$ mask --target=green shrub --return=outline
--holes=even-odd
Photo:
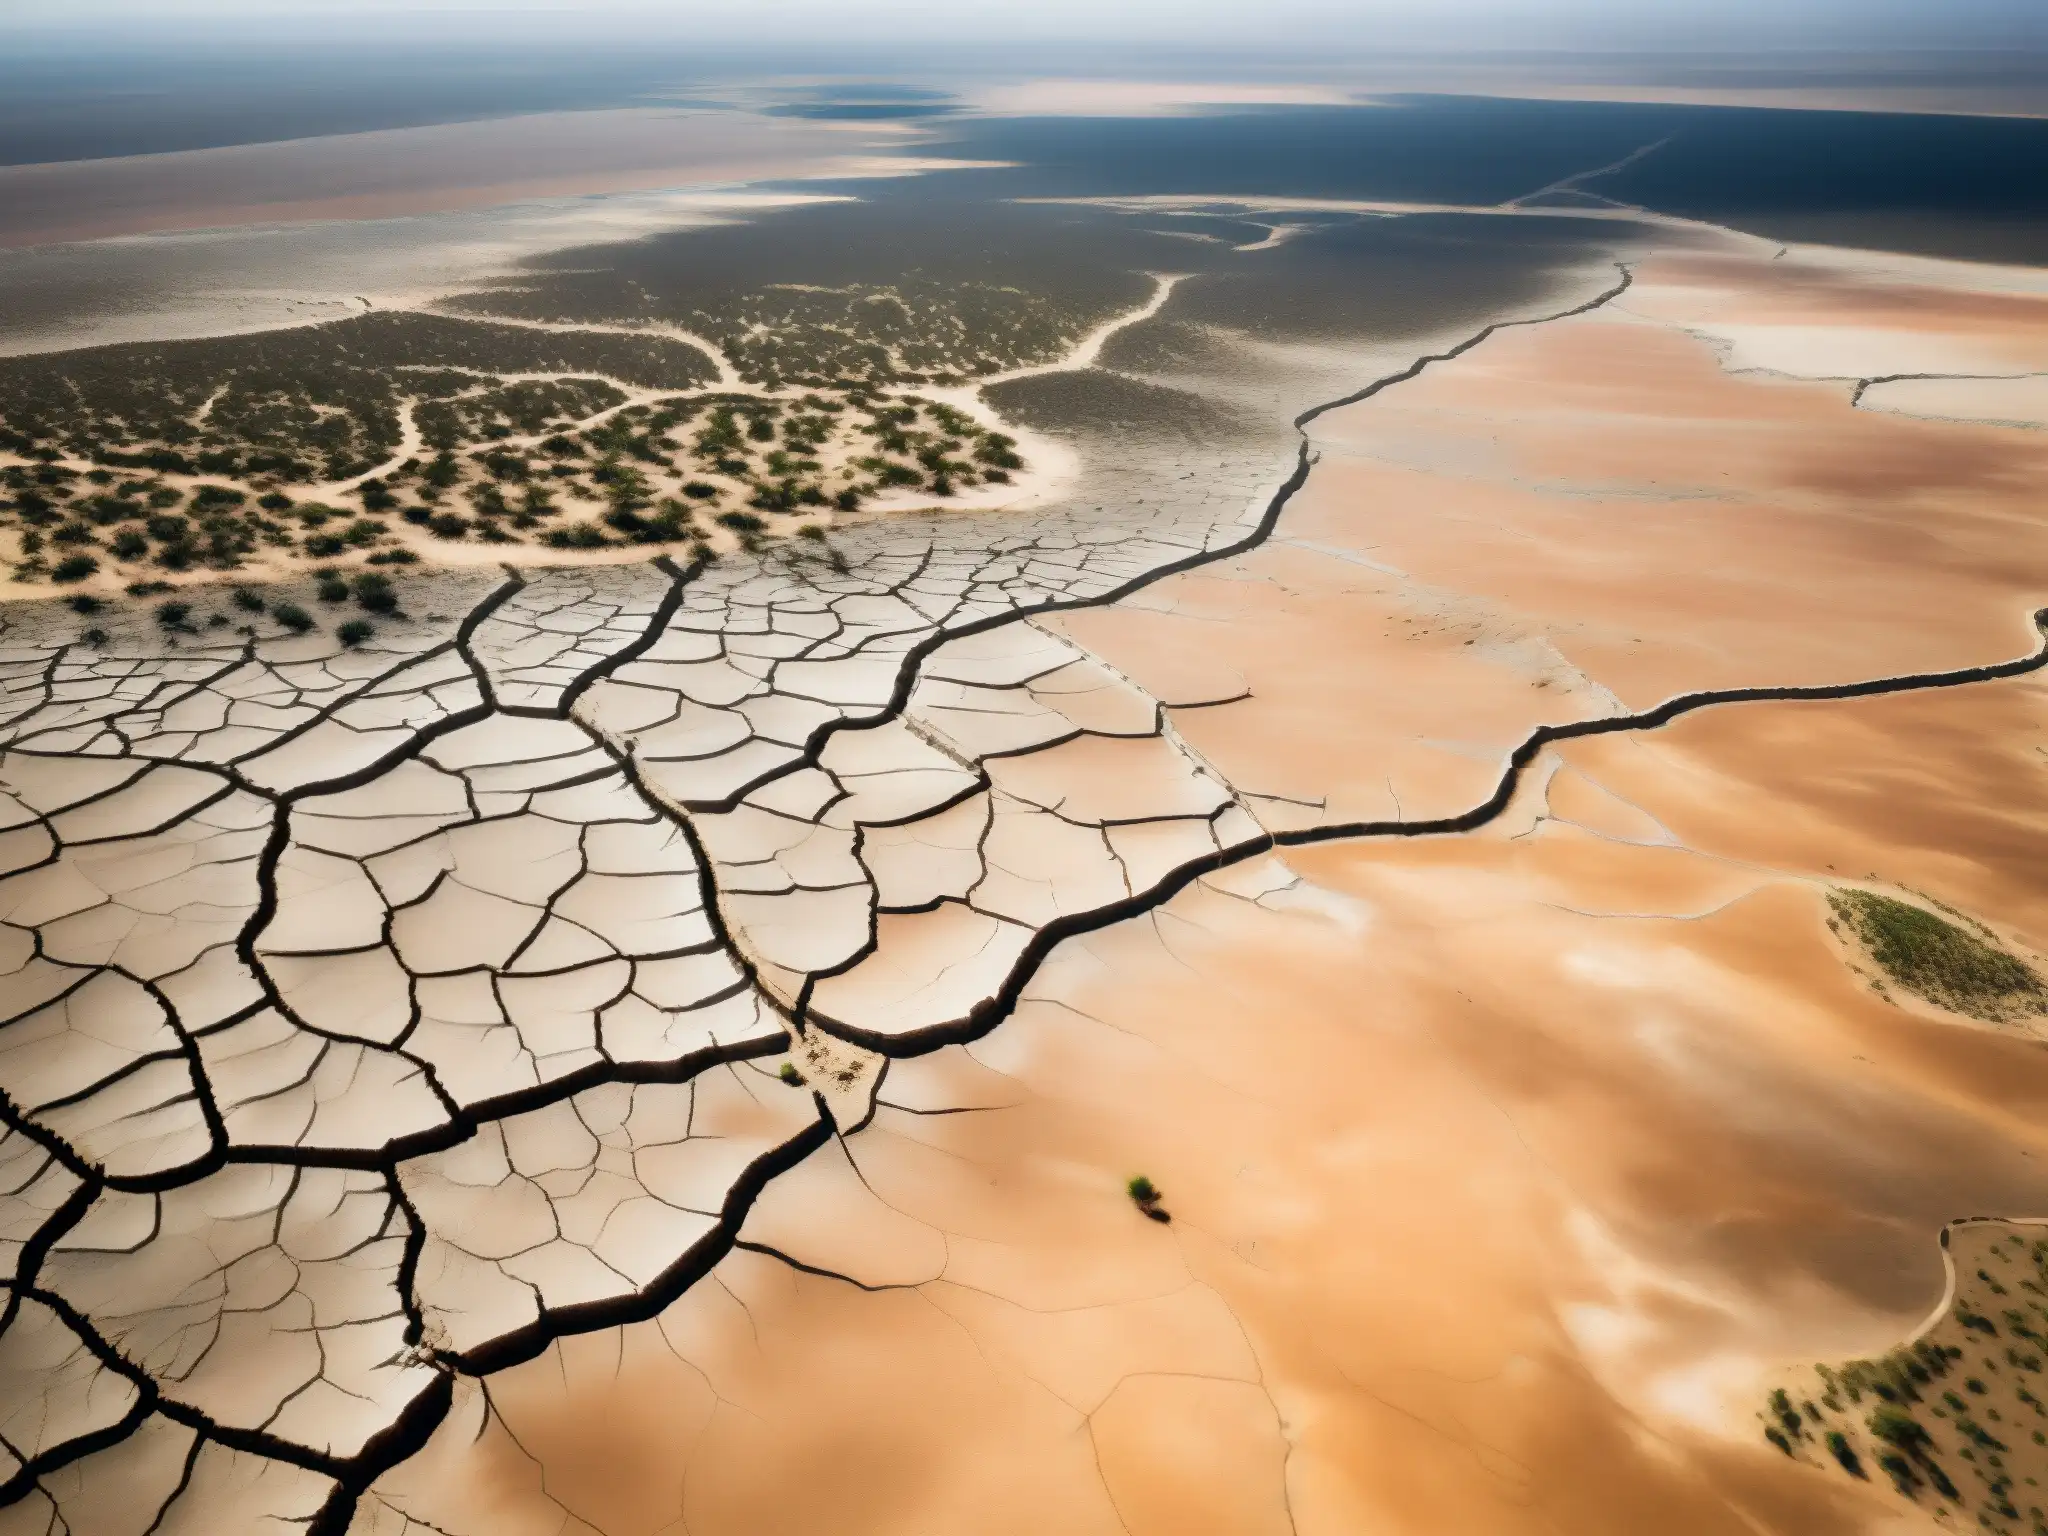
[[[98,571],[99,563],[94,557],[80,553],[67,556],[52,569],[52,579],[59,583],[73,583],[87,579]]]
[[[315,622],[311,614],[302,607],[289,601],[281,601],[274,605],[270,615],[283,627],[295,633],[303,633],[311,629]]]
[[[545,542],[551,547],[565,549],[592,548],[604,547],[608,542],[601,529],[587,521],[581,521],[566,527],[549,530]]]
[[[1928,1433],[1910,1414],[1891,1404],[1882,1404],[1872,1412],[1867,1422],[1871,1434],[1911,1457],[1923,1452],[1932,1443]]]
[[[1889,979],[1935,1005],[1989,1021],[2005,1021],[2048,1012],[2048,985],[2024,962],[1995,945],[1988,932],[1973,932],[1922,907],[1865,890],[1843,889],[1829,893],[1830,906]]]
[[[84,593],[72,594],[68,601],[68,605],[73,611],[83,615],[88,615],[98,611],[103,605],[98,597]]]
[[[804,1085],[806,1081],[805,1077],[793,1063],[785,1062],[781,1067],[779,1073],[780,1080],[793,1087],[799,1087]]]
[[[376,613],[395,613],[399,606],[398,595],[389,578],[378,573],[364,572],[355,577],[352,584],[357,603],[368,611]]]
[[[155,611],[156,620],[163,628],[172,629],[184,626],[189,618],[191,611],[191,603],[180,600],[168,600],[158,605]]]
[[[261,594],[247,587],[238,587],[233,590],[232,599],[237,607],[250,613],[262,613],[266,606],[265,600]]]
[[[1161,1192],[1147,1176],[1140,1174],[1129,1179],[1126,1186],[1129,1197],[1136,1203],[1142,1206],[1155,1205],[1162,1197]]]
[[[337,637],[344,646],[353,648],[368,640],[374,633],[374,628],[368,621],[361,619],[351,619],[340,624],[336,630]]]

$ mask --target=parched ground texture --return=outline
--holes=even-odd
[[[1034,513],[901,519],[712,562],[422,577],[372,641],[156,634],[148,615],[9,614],[0,1051],[2,1531],[720,1532],[813,1529],[1851,1531],[1931,1520],[1924,1506],[1778,1454],[1752,1418],[1772,1370],[1896,1343],[1939,1289],[1933,1235],[1959,1211],[2037,1208],[2044,1072],[2032,1034],[1874,993],[1824,921],[1835,886],[1928,890],[2021,951],[2043,942],[2037,607],[2048,590],[2038,435],[1863,399],[1880,377],[2048,372],[2048,299],[1933,267],[1907,275],[1690,232],[1620,225],[1537,302],[1396,350],[1232,329],[1195,282],[1070,379],[998,385],[995,406],[1073,444],[1084,470],[1066,500]],[[1664,700],[1744,687],[1774,694],[1646,719]],[[1156,1180],[1171,1221],[1147,1221],[1122,1193],[1134,1173]],[[1949,674],[1882,698],[1826,697],[1906,674]],[[1214,412],[1198,443],[1171,424],[1187,408]],[[1602,728],[1524,749],[1541,727]]]

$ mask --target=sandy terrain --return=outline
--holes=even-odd
[[[2030,683],[1874,702],[1729,710],[1643,739],[1577,746],[1501,830],[1462,841],[1332,848],[1214,876],[1157,915],[1064,948],[1015,1017],[979,1045],[893,1066],[871,1130],[813,1163],[757,1206],[745,1237],[857,1285],[742,1253],[654,1325],[562,1345],[468,1398],[435,1447],[384,1485],[393,1505],[453,1528],[627,1532],[845,1529],[1224,1531],[1842,1531],[1889,1528],[1885,1496],[1785,1461],[1746,1426],[1775,1355],[1875,1353],[1912,1329],[1942,1286],[1932,1235],[1956,1210],[2039,1206],[2047,1070],[2028,1044],[1885,1005],[1844,968],[1822,921],[1820,853],[2048,929],[2038,887],[2042,802],[2034,749],[2048,727],[2048,692]],[[1162,1186],[1172,1225],[1144,1222],[1120,1190],[1140,1170]]]
[[[2042,1215],[2048,1068],[2035,1033],[1892,1001],[1827,923],[1830,884],[1919,892],[1980,920],[2014,954],[2048,949],[2040,675],[1849,701],[1742,702],[1545,751],[1500,817],[1462,837],[1308,840],[1343,822],[1446,816],[1485,801],[1529,732],[1719,686],[1831,684],[2030,655],[2048,583],[2038,432],[1864,407],[1858,386],[1893,373],[2048,369],[2048,300],[1999,271],[1900,265],[1691,237],[1570,293],[1310,426],[1315,466],[1263,540],[1238,488],[1146,519],[1017,518],[993,552],[976,518],[864,524],[850,572],[733,558],[687,585],[655,572],[552,572],[460,594],[361,653],[201,645],[152,667],[26,633],[11,653],[15,865],[0,901],[29,1008],[0,1045],[0,1083],[74,1159],[0,1139],[14,1232],[74,1212],[47,1256],[17,1238],[0,1256],[39,1268],[0,1365],[53,1384],[9,1442],[79,1450],[20,1506],[50,1526],[119,1475],[193,1531],[229,1500],[300,1519],[380,1423],[409,1451],[353,1504],[355,1532],[1216,1531],[1848,1533],[1929,1528],[1924,1507],[1766,1444],[1756,1415],[1786,1372],[1890,1349],[1942,1296],[1938,1232],[1958,1214]],[[290,1453],[235,1462],[212,1440],[179,1495],[180,1425],[196,1414]],[[115,1370],[78,1342],[87,1327],[144,1361]],[[148,1429],[88,1456],[91,1437],[139,1412]],[[1164,1191],[1157,1220],[1124,1193],[1139,1173]],[[136,1409],[146,1387],[187,1419]]]
[[[1783,1459],[1757,1431],[1763,1394],[1790,1362],[1879,1354],[1910,1334],[1942,1292],[1936,1235],[1959,1212],[2040,1210],[2048,1074],[2028,1029],[1989,1027],[1875,993],[1824,919],[1830,882],[1922,891],[1986,921],[2020,954],[2048,949],[2041,768],[2048,690],[2031,680],[1850,702],[1737,705],[1545,753],[1502,819],[1471,837],[1335,845],[1233,864],[1146,916],[1064,945],[995,1034],[889,1067],[874,1125],[775,1185],[751,1214],[738,1252],[657,1322],[564,1343],[459,1400],[430,1449],[378,1485],[357,1529],[408,1531],[405,1518],[510,1531],[970,1530],[1836,1532],[1922,1527],[1885,1487]],[[1170,708],[1175,738],[1269,828],[1454,813],[1490,792],[1506,750],[1539,723],[1597,716],[1706,686],[1829,683],[2025,654],[2048,548],[2029,518],[2043,448],[2028,432],[1865,411],[1825,350],[1806,379],[1724,367],[1708,328],[1825,330],[1849,353],[1885,353],[1873,316],[1912,314],[1890,346],[1967,361],[1988,345],[2037,368],[2048,347],[2048,303],[1877,281],[1811,253],[1773,269],[1766,252],[1645,262],[1627,295],[1589,316],[1511,332],[1313,428],[1322,460],[1267,546],[1043,623]],[[1171,1224],[1146,1222],[1120,1186],[1141,1171],[1161,1185]]]
[[[0,247],[87,240],[149,232],[316,219],[381,219],[555,197],[844,173],[892,136],[887,126],[850,132],[841,127],[737,113],[635,108],[548,114],[111,159],[0,167]]]

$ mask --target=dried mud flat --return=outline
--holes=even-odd
[[[1031,516],[874,522],[845,535],[845,569],[776,552],[711,565],[452,576],[429,616],[340,655],[322,641],[86,649],[52,612],[9,632],[8,1016],[0,1041],[5,1530],[716,1531],[1857,1530],[1926,1521],[1908,1501],[1777,1454],[1755,1432],[1757,1397],[1788,1361],[1881,1352],[1923,1317],[1942,1284],[1934,1235],[1958,1213],[2037,1211],[2044,1065],[2032,1034],[1898,1006],[1870,990],[1825,922],[1832,883],[1927,891],[2038,951],[2043,721],[2038,433],[1876,409],[1871,379],[2048,372],[2048,300],[1948,268],[1901,280],[1829,256],[1680,232],[1502,326],[1451,337],[1370,388],[1342,355],[1258,386],[1275,427],[1176,463],[1091,457],[1081,497]],[[1358,390],[1312,419],[1293,477],[1282,481],[1286,416]],[[1147,1221],[1122,1189],[1143,1172],[1172,1218]]]

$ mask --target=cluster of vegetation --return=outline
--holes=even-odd
[[[297,551],[320,559],[360,551],[379,563],[404,563],[416,557],[392,547],[387,521],[313,502],[298,503],[275,489],[258,495],[241,487],[207,483],[182,488],[158,478],[124,478],[107,469],[78,470],[57,463],[0,467],[0,513],[17,528],[21,555],[13,571],[17,579],[78,583],[104,570],[117,570],[133,580],[143,572],[233,571],[266,550]]]
[[[0,527],[15,531],[15,578],[64,585],[241,570],[255,562],[344,559],[385,567],[418,561],[423,540],[584,550],[686,544],[708,559],[722,538],[750,547],[783,535],[825,543],[824,523],[892,490],[947,498],[966,488],[1007,482],[1023,465],[1014,440],[944,403],[884,392],[867,380],[981,368],[1061,344],[1073,326],[1022,290],[941,284],[914,305],[900,294],[770,284],[755,297],[881,351],[859,367],[820,362],[817,388],[774,396],[715,392],[634,404],[616,382],[573,372],[589,366],[626,382],[692,383],[709,372],[701,351],[668,337],[548,330],[422,315],[384,315],[248,337],[90,349],[53,358],[0,359]],[[739,348],[771,345],[757,306],[738,305],[713,329]],[[399,460],[409,410],[421,451]],[[960,351],[970,336],[996,349],[985,356]],[[769,367],[757,375],[783,381],[792,370]]]
[[[913,488],[943,498],[975,485],[1006,483],[1023,464],[1013,439],[942,403],[855,390],[836,397],[816,392],[782,399],[736,393],[685,397],[598,411],[603,419],[587,427],[544,418],[521,438],[492,431],[483,445],[465,450],[453,435],[425,434],[432,452],[360,486],[366,510],[395,514],[439,540],[504,544],[533,542],[568,550],[689,543],[706,554],[715,530],[722,528],[750,547],[769,536],[790,533],[821,539],[816,516],[853,513],[878,491]],[[563,516],[569,503],[596,507],[590,516]]]
[[[1891,982],[1935,1005],[1992,1022],[2009,1021],[2048,1012],[2048,987],[2030,966],[2001,947],[1991,930],[1945,907],[1958,921],[1951,921],[1926,908],[1866,890],[1840,889],[1830,892],[1831,926],[1839,933],[1847,929]]]
[[[549,430],[557,423],[591,417],[624,404],[628,396],[601,378],[520,379],[504,384],[490,383],[463,395],[427,400],[416,409],[415,421],[426,444],[438,450],[452,450],[468,443],[489,443],[520,435],[531,436]]]
[[[0,449],[28,456],[85,460],[116,469],[303,482],[350,478],[388,459],[401,440],[399,410],[402,399],[445,400],[476,390],[479,374],[525,373],[598,374],[656,388],[707,382],[713,372],[700,350],[670,339],[591,332],[560,333],[417,314],[378,314],[308,328],[172,343],[122,345],[0,360]]]
[[[470,312],[560,323],[674,325],[715,342],[747,381],[776,388],[901,387],[960,381],[1056,358],[1093,325],[1144,299],[1148,270],[1184,270],[1201,252],[1188,241],[1145,230],[1124,214],[1020,204],[929,205],[892,199],[819,205],[783,211],[771,218],[651,239],[534,263],[503,286],[460,301]]]
[[[1957,1261],[1957,1294],[1948,1314],[1922,1338],[1881,1358],[1814,1368],[1819,1390],[1801,1398],[1782,1388],[1771,1393],[1763,1418],[1765,1439],[1787,1456],[1832,1465],[1861,1480],[1881,1471],[1896,1492],[1945,1516],[1974,1505],[1978,1528],[2004,1536],[2048,1532],[2040,1479],[2048,1474],[2048,1406],[2039,1390],[2048,1353],[2048,1239],[2029,1239],[2022,1229],[1994,1223],[1970,1223],[1950,1229]],[[1983,1242],[1973,1258],[1959,1252]]]
[[[217,609],[202,615],[196,594],[163,597],[151,610],[155,623],[167,635],[198,635],[232,626],[235,633],[246,636],[259,635],[258,623],[266,618],[287,635],[302,635],[314,629],[318,621],[308,609],[292,599],[249,586],[235,586],[226,593],[235,616]],[[363,611],[340,620],[333,631],[345,646],[358,646],[375,633],[367,615],[403,619],[399,590],[386,573],[361,569],[350,574],[324,568],[313,573],[318,602],[332,605],[353,604]],[[109,599],[78,592],[69,599],[69,607],[83,615],[98,615],[109,607]],[[172,590],[166,582],[132,582],[127,591],[131,597],[150,598]],[[104,645],[108,639],[105,629],[97,626],[84,630],[81,637],[88,645]]]
[[[911,278],[887,285],[851,284],[830,288],[801,284],[775,284],[741,296],[719,311],[693,310],[686,316],[690,327],[719,344],[743,378],[769,386],[816,387],[854,380],[873,386],[953,382],[1059,356],[1075,336],[1071,315],[1051,300],[1018,288],[985,284],[947,284]]]

